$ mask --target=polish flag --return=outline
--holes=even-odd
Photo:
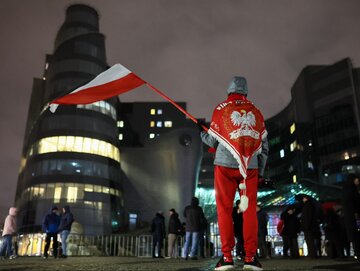
[[[126,92],[136,88],[147,83],[129,70],[120,64],[116,64],[110,68],[97,76],[92,80],[86,84],[76,89],[70,93],[55,100],[50,103],[50,111],[54,113],[59,104],[89,104],[100,100],[104,100],[112,97]]]
[[[86,84],[78,88],[66,95],[58,98],[52,101],[43,108],[43,112],[49,108],[52,113],[55,112],[59,104],[88,104],[107,99],[117,95],[119,95],[132,90],[143,85],[145,85],[161,96],[172,104],[189,118],[196,123],[199,121],[161,91],[142,79],[120,64],[116,64],[97,76],[92,80]],[[206,126],[202,125],[203,129],[207,131],[208,129]]]

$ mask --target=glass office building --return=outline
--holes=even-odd
[[[330,65],[308,66],[303,69],[291,89],[292,98],[288,106],[279,113],[266,121],[266,125],[269,133],[270,153],[266,175],[278,183],[296,183],[304,179],[325,184],[338,184],[345,180],[347,173],[359,173],[360,151],[359,131],[360,127],[359,116],[359,69],[353,67],[351,60],[347,58]]]
[[[99,16],[93,8],[83,5],[72,5],[67,8],[65,20],[57,34],[53,54],[46,56],[43,76],[34,80],[24,140],[22,158],[16,194],[16,204],[19,208],[18,221],[19,231],[25,233],[33,233],[41,231],[41,225],[44,215],[48,212],[52,205],[63,206],[68,204],[74,214],[76,223],[74,228],[78,233],[91,234],[107,234],[118,231],[123,225],[123,201],[120,166],[120,156],[117,121],[117,109],[119,102],[117,97],[87,105],[60,106],[55,113],[43,109],[48,102],[67,93],[78,86],[85,83],[108,68],[106,60],[104,35],[99,32]]]

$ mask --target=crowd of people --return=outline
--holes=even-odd
[[[169,210],[168,235],[168,252],[166,258],[162,254],[162,249],[165,237],[166,237],[165,222],[165,218],[161,211],[157,212],[151,224],[151,230],[153,237],[152,258],[164,258],[168,259],[180,257],[186,259],[197,260],[199,252],[201,257],[204,257],[204,237],[208,224],[204,214],[203,210],[199,205],[199,200],[197,197],[193,197],[190,204],[185,207],[183,214],[185,220],[182,224],[179,218],[179,214],[173,208]],[[178,245],[179,237],[184,237],[184,244],[181,253],[178,251]]]

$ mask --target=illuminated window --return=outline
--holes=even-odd
[[[92,184],[85,184],[84,191],[89,192],[93,192],[94,191],[93,186]]]
[[[86,153],[104,156],[115,160],[120,162],[120,153],[119,149],[115,146],[107,142],[96,139],[76,136],[59,136],[57,137],[52,137],[44,138],[35,143],[31,148],[28,155],[31,156],[31,155],[48,153],[55,152],[75,152]]]
[[[164,123],[164,127],[171,128],[172,126],[172,121],[165,121]]]
[[[102,191],[102,186],[98,185],[94,185],[94,192],[101,193]]]
[[[122,192],[116,189],[105,186],[96,185],[94,190],[94,185],[90,184],[70,183],[64,183],[66,184],[58,183],[48,183],[29,187],[23,190],[21,197],[22,200],[26,201],[39,198],[49,199],[53,199],[54,203],[59,203],[61,199],[65,197],[68,202],[76,203],[78,199],[79,200],[83,200],[86,192],[90,193],[95,192],[105,194],[110,194],[116,196],[120,196]],[[67,195],[62,194],[63,191],[65,191]]]
[[[40,198],[44,196],[45,188],[39,187],[33,187],[32,191],[33,195],[31,196],[38,198]]]
[[[89,153],[91,153],[92,139],[90,138],[84,138],[83,141],[82,152]]]
[[[296,141],[294,141],[294,142],[290,144],[290,151],[294,151],[294,148],[295,150],[297,143],[296,145]]]
[[[150,127],[155,127],[155,121],[150,121]]]
[[[150,139],[155,138],[155,134],[154,133],[150,133],[149,136]]]
[[[157,121],[156,127],[157,126],[158,127],[162,127],[162,122],[161,121]]]
[[[21,173],[25,167],[27,162],[27,159],[25,157],[21,157],[20,164],[19,173]]]
[[[284,149],[281,149],[280,152],[280,156],[282,159],[285,155]]]
[[[163,112],[162,109],[158,109],[157,112],[158,115],[162,115]]]
[[[94,103],[85,105],[79,104],[78,103],[77,108],[80,108],[88,110],[92,110],[110,116],[114,119],[116,120],[116,110],[113,105],[110,104],[104,101],[99,101]],[[119,122],[117,123],[118,127],[122,127],[123,126],[119,126]]]
[[[119,134],[119,140],[123,140],[123,134]]]
[[[120,127],[124,127],[124,121],[117,121],[117,126]]]
[[[71,202],[75,203],[77,200],[77,196],[78,188],[76,187],[70,187],[72,186],[68,187],[67,194],[67,202]]]
[[[290,127],[290,134],[293,134],[295,132],[296,126],[295,128],[295,123],[293,123]]]
[[[62,187],[55,187],[54,194],[54,203],[59,203],[61,198]]]
[[[297,176],[295,175],[293,175],[293,183],[297,183]]]
[[[155,109],[150,109],[150,115],[155,115],[156,111]]]

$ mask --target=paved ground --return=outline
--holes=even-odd
[[[66,259],[54,259],[50,258],[46,260],[39,257],[22,257],[12,260],[0,260],[0,270],[23,271],[61,271],[74,271],[78,270],[95,271],[139,270],[168,270],[189,271],[212,270],[218,259],[211,259],[189,260],[187,261],[179,259],[158,259],[130,257],[70,257]],[[310,260],[302,259],[297,260],[283,259],[274,259],[270,260],[265,260],[261,261],[265,270],[278,270],[285,271],[289,270],[304,271],[310,270],[314,271],[355,270],[360,270],[360,264],[350,260],[337,261],[329,259]],[[235,262],[235,270],[242,270],[242,266],[241,262]]]

